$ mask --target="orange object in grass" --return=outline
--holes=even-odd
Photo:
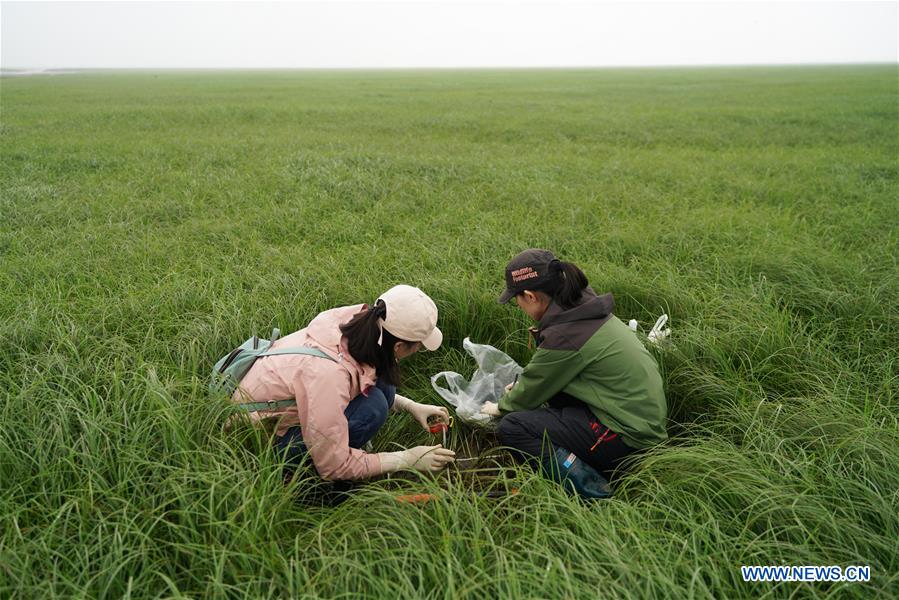
[[[424,493],[420,493],[418,494],[412,494],[396,496],[396,501],[400,503],[418,504],[422,503],[426,503],[437,499],[437,495]]]

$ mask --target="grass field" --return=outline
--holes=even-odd
[[[895,65],[854,67],[474,72],[229,72],[89,73],[1,80],[0,93],[0,597],[626,598],[757,597],[895,598],[899,593],[899,410],[896,367],[899,342],[899,210],[899,79]],[[620,318],[637,318],[646,330],[662,311],[671,314],[674,346],[658,353],[671,408],[670,442],[648,454],[618,485],[615,499],[587,506],[524,469],[505,474],[495,485],[521,487],[518,495],[493,500],[472,495],[457,478],[373,482],[335,510],[296,505],[312,480],[282,486],[279,466],[258,431],[221,432],[229,404],[204,392],[211,363],[253,332],[298,329],[323,308],[368,301],[398,282],[418,285],[436,299],[446,339],[442,350],[406,362],[406,395],[438,403],[427,379],[439,370],[472,371],[460,345],[465,335],[528,361],[524,316],[495,302],[508,258],[530,246],[547,247],[583,267],[596,290],[614,292]],[[743,583],[739,566],[766,565],[870,565],[869,583]],[[375,443],[380,450],[431,442],[406,415],[391,419]],[[445,490],[439,501],[423,506],[398,505],[394,493]],[[464,427],[455,432],[464,444],[484,445],[490,438]]]

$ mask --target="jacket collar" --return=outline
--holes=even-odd
[[[538,324],[538,332],[555,325],[577,321],[603,319],[614,311],[614,300],[611,292],[599,296],[588,286],[584,291],[578,304],[571,308],[565,310],[555,302],[551,302],[546,312]]]

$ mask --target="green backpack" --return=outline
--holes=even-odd
[[[289,354],[300,354],[314,356],[327,359],[336,362],[333,358],[317,348],[305,346],[301,347],[280,349],[268,351],[271,346],[280,336],[280,330],[274,327],[270,340],[261,339],[255,335],[223,357],[213,367],[209,389],[211,393],[232,395],[234,391],[258,358],[266,356]],[[245,403],[238,405],[243,409],[251,412],[263,410],[272,410],[295,404],[295,399],[289,399],[273,402],[257,402]]]

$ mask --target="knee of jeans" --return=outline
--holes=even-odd
[[[497,427],[496,433],[498,441],[504,445],[510,445],[510,442],[521,434],[522,428],[519,418],[515,413],[511,413],[502,417]]]
[[[369,391],[367,397],[361,398],[361,404],[353,415],[355,419],[361,420],[367,423],[373,424],[377,423],[379,428],[385,422],[389,411],[389,405],[386,397],[382,390],[376,387],[372,387]]]
[[[372,390],[378,390],[383,393],[388,409],[393,405],[396,392],[396,387],[383,381],[379,378]]]

